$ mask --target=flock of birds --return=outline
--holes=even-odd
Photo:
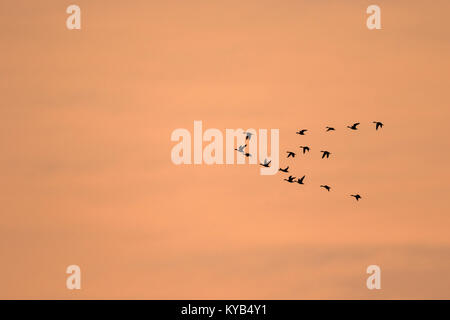
[[[306,176],[304,175],[300,178],[296,178],[295,176],[289,175],[288,179],[283,179],[289,183],[295,183],[303,185]],[[242,153],[248,158],[252,155],[245,151],[247,144],[240,146],[235,150]],[[332,153],[326,150],[321,150],[322,156],[321,158],[324,159],[324,158],[328,159]],[[383,127],[383,123],[378,121],[372,121],[375,125],[375,131]],[[358,126],[361,123],[355,123],[350,126],[346,126],[351,130],[358,130]],[[270,166],[271,160],[265,159],[263,163],[260,163],[261,166],[266,167]],[[296,153],[291,151],[286,151],[287,155],[287,158],[295,158]],[[309,154],[310,148],[307,146],[300,146],[304,155],[307,151]],[[308,130],[306,129],[302,129],[296,132],[296,134],[301,135],[305,135]],[[246,141],[251,139],[253,134],[250,132],[243,132],[246,136]],[[358,202],[362,198],[360,194],[351,194],[350,196],[355,198]],[[279,171],[285,173],[289,173],[289,165],[285,168],[279,168]],[[325,128],[326,132],[334,131],[337,130],[333,127],[327,126]],[[323,188],[329,192],[332,188],[328,185],[320,185],[321,188]]]

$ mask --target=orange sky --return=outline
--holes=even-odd
[[[38,1],[17,0],[0,2],[1,39],[0,178],[1,219],[0,230],[0,298],[24,298],[251,299],[450,298],[449,146],[450,2],[445,0],[430,1],[265,1]],[[291,166],[294,175],[307,175],[304,187],[282,182],[283,175],[261,176],[256,165],[175,166],[170,158],[172,130],[179,128],[193,129],[193,120],[202,120],[204,128],[280,129],[280,154],[305,144],[312,146],[310,156],[280,161]],[[82,267],[82,290],[67,291],[65,268],[73,263]],[[74,2],[81,7],[82,31],[66,30],[66,7]],[[366,289],[366,267],[374,263],[382,267],[381,291]],[[365,10],[370,3],[381,6],[382,30],[368,31]],[[354,122],[362,122],[359,132],[352,132],[344,127]],[[325,148],[333,153],[329,160],[321,160],[319,151]],[[371,121],[382,120],[386,126],[376,133]],[[300,127],[311,130],[305,138],[294,134]],[[327,124],[338,128],[332,135],[322,131]],[[317,186],[325,183],[334,187],[330,194]],[[359,192],[364,198],[358,203],[348,194]]]

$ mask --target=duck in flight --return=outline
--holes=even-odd
[[[287,166],[287,167],[283,169],[284,168],[279,168],[279,171],[283,172],[288,173],[289,166]]]
[[[235,150],[239,152],[244,153],[244,148],[248,145],[244,144],[246,145],[242,145],[238,147],[238,149],[235,148]]]
[[[271,159],[270,161],[266,159],[265,158],[264,163],[260,163],[261,166],[266,167],[268,168],[271,162]]]
[[[303,149],[303,153],[304,155],[307,150],[309,153],[310,149],[308,146],[301,146],[299,147]]]
[[[295,133],[301,135],[305,135],[305,132],[309,130],[306,129],[301,129],[303,130],[299,130],[299,131]]]
[[[293,152],[287,151],[288,155],[287,158],[292,157],[294,158],[296,154]]]
[[[355,123],[351,126],[346,126],[350,129],[353,130],[357,130],[357,126],[361,123]]]
[[[382,122],[374,121],[373,122],[376,126],[376,130],[378,130],[378,129],[383,127],[383,123]]]
[[[332,154],[328,151],[320,151],[323,153],[322,158],[322,159],[326,157],[329,158],[329,155]]]
[[[305,177],[305,174],[302,178],[298,178],[297,181],[298,184],[304,184],[303,181]]]
[[[322,187],[326,189],[328,191],[330,191],[331,187],[327,185],[322,185],[319,187]]]
[[[355,195],[350,195],[353,197],[358,201],[359,201],[359,199],[363,198],[358,194]]]
[[[326,128],[326,132],[333,131],[335,131],[335,129],[336,128],[327,126]]]
[[[294,183],[295,181],[294,182],[295,177],[290,175],[288,178],[289,179],[283,179],[286,181],[290,183]]]
[[[244,140],[250,140],[253,134],[254,133],[248,132],[244,132],[245,136],[246,134],[246,139]]]

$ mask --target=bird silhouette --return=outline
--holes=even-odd
[[[301,129],[303,130],[299,130],[299,131],[295,133],[301,135],[305,135],[305,132],[309,130],[306,129]]]
[[[383,127],[383,123],[382,122],[374,121],[373,122],[376,126],[376,130],[378,130],[378,129]]]
[[[303,149],[303,153],[304,155],[307,150],[309,153],[310,149],[308,146],[301,146],[299,147]]]
[[[279,171],[283,172],[288,173],[289,166],[287,166],[287,167],[283,169],[281,168],[279,168]]]
[[[289,179],[283,179],[286,181],[290,183],[294,183],[295,181],[294,182],[295,177],[290,175],[288,178]]]
[[[322,158],[322,159],[326,157],[329,158],[329,155],[332,154],[328,151],[320,151],[323,153]]]
[[[350,195],[353,197],[358,201],[359,201],[359,199],[363,198],[358,194],[355,195]]]
[[[334,129],[336,128],[327,126],[326,128],[326,132],[332,131],[336,130]]]
[[[291,157],[292,156],[294,158],[296,154],[293,152],[287,151],[288,155],[287,158]]]
[[[302,178],[298,178],[297,183],[300,184],[304,184],[303,181],[305,177],[305,174]]]
[[[357,130],[357,126],[361,123],[355,123],[351,126],[347,126],[348,128],[353,130]]]
[[[238,149],[235,148],[235,150],[239,152],[244,153],[244,148],[248,145],[244,144],[246,145],[242,145],[238,147]]]
[[[322,187],[326,189],[328,191],[330,191],[331,187],[327,185],[322,185],[319,187]]]
[[[253,134],[254,133],[248,132],[244,132],[244,133],[246,136],[246,140],[250,140]]]
[[[264,163],[260,163],[260,165],[265,167],[269,167],[269,166],[271,162],[272,161],[270,161],[266,159],[265,158]]]

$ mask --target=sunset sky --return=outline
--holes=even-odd
[[[196,1],[17,0],[0,2],[0,98],[0,299],[441,299],[450,299],[450,147],[450,24],[448,0],[373,0]],[[257,165],[174,165],[171,160],[171,132],[180,127],[193,132],[194,120],[203,121],[203,129],[280,129],[280,166],[289,165],[294,176],[306,175],[304,186],[285,183],[285,175],[261,176]],[[66,289],[66,267],[79,264],[82,276],[82,290]],[[366,268],[372,264],[381,266],[381,290],[366,289]],[[81,7],[81,30],[66,29],[67,7],[73,3]],[[368,30],[366,8],[372,4],[380,5],[382,30]],[[285,159],[286,149],[300,152],[299,145],[310,145],[311,154]],[[321,160],[319,149],[333,152],[329,160]],[[386,126],[376,132],[372,121],[382,121]],[[357,132],[345,127],[355,122],[362,122]],[[306,136],[295,135],[295,130],[309,128]],[[324,126],[335,126],[336,132],[325,133]],[[359,203],[349,196],[355,193],[363,195]],[[322,184],[333,186],[330,193],[318,186]]]

